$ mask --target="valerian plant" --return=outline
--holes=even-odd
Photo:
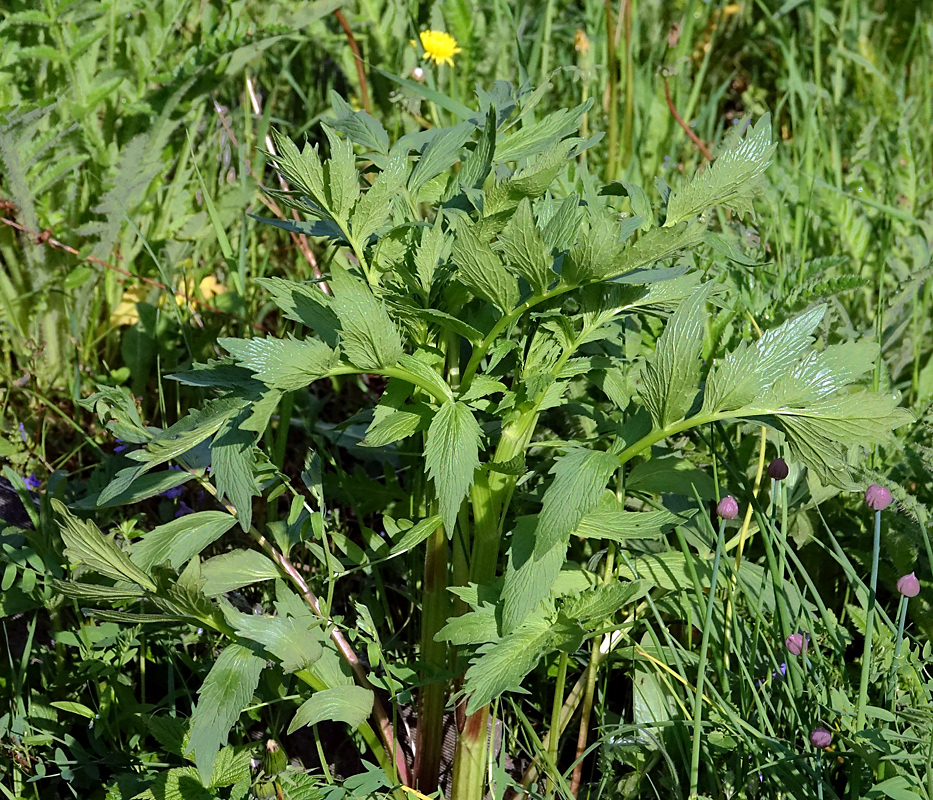
[[[716,162],[675,190],[659,180],[659,206],[638,186],[623,182],[600,188],[586,168],[585,151],[598,141],[576,136],[586,105],[533,120],[534,98],[502,85],[480,94],[478,112],[450,103],[457,124],[404,136],[392,145],[380,122],[335,100],[335,120],[324,126],[329,158],[278,133],[270,160],[289,188],[275,193],[308,220],[267,222],[330,242],[334,253],[324,284],[269,278],[259,282],[295,329],[287,338],[221,339],[224,356],[174,377],[186,384],[210,388],[216,396],[164,431],[146,428],[123,393],[104,389],[88,401],[115,434],[139,447],[95,502],[102,506],[135,501],[197,477],[219,504],[160,526],[129,543],[118,543],[60,506],[66,550],[76,580],[59,584],[65,593],[102,607],[98,615],[137,623],[172,618],[217,631],[229,640],[202,685],[182,747],[196,768],[185,768],[206,787],[217,786],[218,759],[230,730],[268,668],[293,675],[307,686],[290,728],[336,719],[356,728],[386,772],[386,786],[404,784],[429,794],[438,788],[444,718],[452,706],[460,713],[450,793],[459,800],[479,800],[486,792],[488,732],[495,700],[516,691],[546,655],[574,653],[655,589],[652,581],[613,566],[613,548],[696,523],[704,515],[624,503],[626,476],[657,444],[713,423],[742,420],[771,428],[786,442],[788,455],[825,483],[846,484],[850,450],[882,442],[909,417],[894,398],[857,387],[878,356],[875,344],[850,342],[814,347],[826,308],[817,306],[708,363],[703,360],[710,305],[727,304],[715,281],[691,268],[691,253],[712,243],[719,254],[729,249],[709,227],[710,212],[717,207],[747,214],[774,149],[769,118],[729,135]],[[388,556],[423,548],[423,573],[409,576],[421,593],[418,701],[413,762],[400,748],[392,709],[375,693],[366,667],[295,559],[308,557],[332,595],[343,567],[325,530],[320,481],[304,474],[312,496],[297,494],[287,523],[260,531],[253,523],[253,500],[280,480],[261,444],[282,397],[323,379],[366,374],[388,379],[361,444],[390,451],[402,462],[408,507],[385,512],[384,528],[393,538]],[[547,751],[553,765],[557,742],[579,696],[564,698],[567,659],[561,656]],[[274,606],[263,616],[243,614],[226,593],[264,581],[274,582]],[[598,575],[569,559],[568,548],[579,536],[609,550]],[[201,560],[200,553],[238,526],[256,543]],[[581,700],[589,709],[602,650],[595,646]],[[674,551],[667,578],[693,571],[693,555]],[[557,433],[571,406],[580,426],[567,437]],[[645,322],[646,316],[667,320],[656,340]],[[677,459],[662,459],[661,469],[676,477]]]

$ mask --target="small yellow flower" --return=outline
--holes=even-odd
[[[461,52],[457,42],[451,35],[445,32],[428,30],[420,32],[419,36],[424,52],[423,58],[431,60],[439,65],[445,63],[453,67],[453,56]]]

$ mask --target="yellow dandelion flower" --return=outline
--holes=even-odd
[[[423,58],[431,60],[439,65],[445,63],[453,67],[453,56],[461,52],[457,42],[451,35],[445,32],[428,30],[419,34],[420,41],[424,51]]]

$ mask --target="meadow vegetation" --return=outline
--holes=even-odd
[[[6,798],[394,798],[933,798],[933,314],[933,18],[923,4],[846,0],[751,2],[372,1],[9,0],[0,11],[0,612],[6,649],[0,668],[0,793]]]

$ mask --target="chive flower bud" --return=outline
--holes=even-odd
[[[821,726],[816,728],[810,733],[809,740],[812,746],[819,749],[825,749],[829,747],[832,741],[832,733],[824,727]]]
[[[809,635],[805,633],[800,632],[789,635],[785,640],[785,648],[793,655],[798,656],[806,652],[808,648],[809,639]]]
[[[774,481],[779,481],[783,480],[788,476],[789,472],[788,466],[783,458],[778,457],[771,461],[768,467],[767,472],[770,478]]]
[[[865,500],[867,505],[874,511],[881,511],[888,507],[892,501],[892,496],[890,492],[887,488],[874,484],[869,486],[865,493]]]
[[[913,572],[900,578],[897,582],[897,589],[900,594],[908,598],[916,597],[919,593],[920,589],[919,581]]]
[[[727,520],[732,520],[736,518],[739,510],[737,502],[733,496],[727,495],[720,500],[716,509],[717,515],[721,518]]]

